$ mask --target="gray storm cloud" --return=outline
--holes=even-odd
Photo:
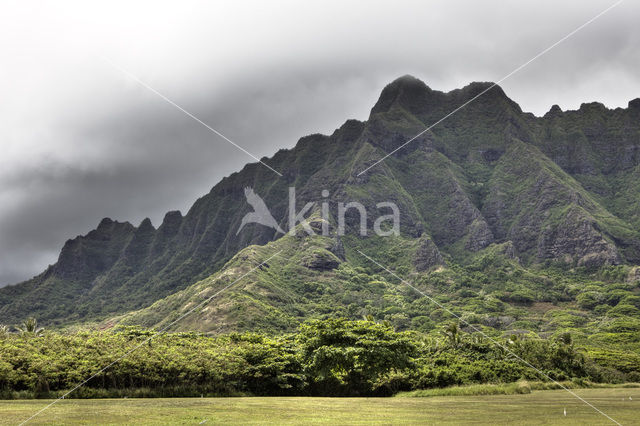
[[[588,2],[449,2],[323,2],[315,4],[292,2],[242,2],[225,6],[196,2],[178,4],[110,2],[98,7],[78,1],[37,5],[26,2],[7,2],[0,9],[0,285],[27,279],[55,261],[64,240],[89,231],[105,216],[138,224],[145,216],[157,223],[167,210],[186,209],[220,179],[253,160],[99,58],[103,55],[131,72],[257,156],[269,156],[281,148],[291,148],[302,135],[319,132],[329,133],[348,118],[365,119],[384,85],[400,75],[413,74],[435,89],[450,90],[474,81],[496,81],[613,3],[601,0]],[[626,106],[629,100],[640,96],[640,28],[636,24],[640,5],[626,1],[500,85],[525,110],[541,115],[553,104],[573,110],[583,102],[597,100],[610,107]]]

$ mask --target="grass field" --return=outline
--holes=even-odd
[[[156,399],[118,399],[62,400],[29,422],[29,424],[229,424],[289,424],[312,423],[343,424],[514,424],[522,425],[557,424],[614,424],[564,390],[538,391],[524,395],[506,395],[408,398],[315,398],[293,397],[191,398]],[[573,391],[622,424],[640,424],[640,388],[614,388],[610,389],[581,389]],[[0,424],[18,424],[51,402],[44,400],[0,400]],[[567,415],[562,414],[566,407]]]

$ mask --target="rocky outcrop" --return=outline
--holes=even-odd
[[[478,251],[490,245],[494,240],[493,234],[484,218],[476,218],[469,227],[469,234],[468,239],[465,245],[465,249],[472,251]]]
[[[627,282],[632,283],[640,283],[640,267],[638,266],[634,266],[636,267],[631,268],[626,279]]]
[[[507,241],[499,246],[499,250],[501,254],[510,259],[515,260],[519,262],[520,261],[518,257],[517,252],[514,245],[512,241]]]
[[[621,257],[615,245],[607,240],[602,233],[598,231],[596,222],[577,207],[573,206],[556,227],[547,226],[543,231],[539,240],[537,255],[539,260],[554,259],[559,259],[569,263],[574,263],[579,266],[594,267],[605,265],[618,265],[621,261]]]
[[[124,250],[123,257],[127,264],[133,267],[137,267],[146,260],[150,254],[150,250],[156,235],[156,230],[153,226],[149,218],[145,218],[141,223],[134,233],[130,241]]]
[[[152,244],[151,251],[151,255],[156,258],[165,252],[170,246],[172,241],[178,234],[183,217],[180,211],[169,211],[165,216],[162,223],[156,232],[156,236]]]
[[[341,261],[334,254],[327,250],[317,250],[307,255],[303,259],[303,265],[310,269],[321,271],[328,271],[332,270],[336,268],[340,265]]]
[[[573,264],[592,267],[618,264],[624,260],[613,240],[626,241],[634,230],[609,225],[617,221],[604,207],[600,205],[574,180],[535,148],[516,141],[502,158],[494,173],[483,209],[484,214],[498,239],[512,241],[518,253],[528,254],[531,259],[540,262],[551,259]]]
[[[346,259],[345,250],[344,246],[340,237],[336,237],[333,244],[332,245],[328,250],[341,260],[343,261]]]
[[[84,236],[79,236],[66,242],[60,254],[58,261],[52,272],[61,279],[90,281],[113,266],[119,258],[123,250],[135,233],[135,228],[128,222],[118,222],[105,217],[99,224],[97,228]]]
[[[420,239],[420,242],[414,258],[413,263],[417,271],[423,272],[437,266],[441,266],[445,265],[445,261],[437,247],[433,241],[427,235],[423,235]]]

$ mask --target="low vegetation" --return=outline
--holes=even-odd
[[[508,395],[527,394],[537,390],[552,390],[586,388],[640,388],[640,383],[611,384],[605,383],[596,383],[584,380],[580,380],[557,382],[530,381],[522,380],[514,383],[486,384],[479,384],[429,389],[424,389],[406,392],[401,392],[395,395],[400,398],[417,397],[456,396]]]

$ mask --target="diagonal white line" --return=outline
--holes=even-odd
[[[521,70],[560,44],[617,6],[625,0],[619,0],[563,37],[503,77],[478,94],[461,105],[401,145],[368,167],[356,176],[360,176],[392,155],[431,129],[470,104],[490,90],[495,87]]]
[[[384,266],[361,251],[356,249],[360,254],[370,261],[390,274],[401,282],[429,300],[440,308],[444,310],[489,340],[496,345],[500,347],[513,356],[522,363],[528,367],[534,370],[542,376],[556,384],[569,393],[614,423],[621,426],[621,424],[599,409],[584,399],[531,364],[516,354],[507,347],[501,343],[489,336],[481,330],[469,323],[453,312],[447,307],[414,286]]]
[[[223,292],[231,287],[239,281],[259,268],[273,258],[279,255],[284,250],[280,250],[252,269],[203,301],[195,306],[172,322],[162,328],[153,335],[146,339],[142,342],[126,352],[118,358],[110,363],[88,378],[81,382],[61,396],[56,399],[48,405],[44,407],[27,419],[19,424],[20,426],[25,424],[79,388],[129,355],[156,337],[164,333],[169,328],[193,312],[200,307],[204,305]]]
[[[103,56],[99,56],[102,60],[117,70],[125,74],[147,89],[197,122],[209,130],[248,155],[281,177],[282,177],[282,174],[239,145],[231,140],[227,137],[176,103],[139,78],[138,76],[118,65],[108,58]]]

